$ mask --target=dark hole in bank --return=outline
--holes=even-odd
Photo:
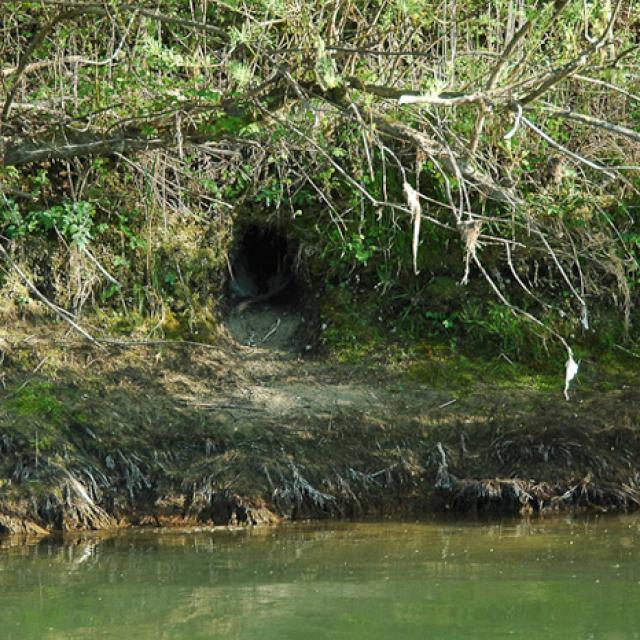
[[[231,276],[229,280],[229,292],[233,301],[251,300],[257,303],[262,302],[274,305],[283,305],[295,302],[298,291],[289,244],[284,234],[276,228],[270,227],[249,226],[242,232],[231,262]]]

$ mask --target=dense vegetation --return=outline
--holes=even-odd
[[[4,313],[31,313],[42,304],[92,337],[107,329],[129,331],[144,325],[144,335],[213,340],[228,256],[238,229],[250,222],[279,226],[297,249],[298,270],[319,291],[329,345],[346,350],[375,345],[391,331],[419,342],[432,339],[455,346],[466,342],[511,359],[545,360],[554,349],[562,360],[586,345],[617,345],[632,352],[637,333],[632,320],[638,303],[640,63],[640,7],[631,0],[491,0],[337,0],[330,2],[287,0],[182,0],[75,2],[41,0],[4,2],[0,15],[0,217]]]
[[[640,334],[634,322],[639,298],[640,5],[632,0],[144,0],[0,1],[0,480],[0,531],[91,528],[130,523],[256,520],[281,516],[402,512],[435,496],[461,510],[543,511],[587,506],[632,508],[640,505],[636,374]],[[288,258],[284,283],[293,282],[287,307],[270,306],[240,280],[242,251],[255,256],[267,236]],[[234,327],[261,313],[269,319],[238,348],[227,348]],[[581,364],[571,403],[558,403],[563,363],[569,380]],[[324,348],[329,358],[297,358],[316,344]],[[253,348],[275,334],[273,350]]]

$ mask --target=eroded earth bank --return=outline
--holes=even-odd
[[[62,327],[18,325],[2,336],[2,402],[0,406],[0,534],[142,526],[255,524],[287,519],[394,515],[419,515],[438,510],[480,514],[513,514],[585,508],[602,510],[635,508],[640,502],[640,438],[637,390],[629,388],[593,393],[580,389],[569,403],[556,391],[496,388],[487,379],[450,389],[422,384],[382,358],[358,365],[340,364],[314,354],[294,338],[303,319],[274,319],[272,307],[256,305],[228,317],[226,336],[215,346],[157,341],[146,344],[112,344],[102,347],[80,342]]]

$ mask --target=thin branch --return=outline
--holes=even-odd
[[[532,122],[522,115],[521,122],[545,140],[550,145],[562,153],[573,159],[586,165],[593,169],[600,171],[611,178],[615,178],[615,174],[608,170],[608,168],[604,166],[589,160],[574,152],[557,142]]]
[[[225,41],[229,39],[229,31],[226,29],[207,24],[208,23],[184,19],[148,10],[142,5],[131,3],[117,4],[111,8],[109,2],[69,2],[65,0],[39,0],[45,4],[72,9],[80,14],[89,14],[110,15],[110,10],[116,9],[119,12],[135,12],[146,18],[162,23],[188,27],[193,29],[199,31],[222,37]]]
[[[542,110],[551,113],[555,116],[581,123],[593,127],[603,129],[620,136],[625,137],[636,142],[640,142],[640,132],[628,128],[621,125],[615,124],[609,122],[589,115],[576,112],[569,109],[561,109],[553,107],[548,107],[542,106]]]
[[[547,79],[536,89],[518,101],[523,105],[528,104],[547,92],[551,88],[573,74],[580,68],[586,65],[589,57],[600,49],[606,44],[622,4],[622,0],[617,0],[616,4],[612,12],[607,26],[599,38],[582,51],[577,57],[558,68],[546,74]]]
[[[130,23],[129,27],[121,39],[119,44],[111,56],[103,60],[92,60],[80,55],[74,55],[64,56],[60,58],[43,60],[26,65],[21,72],[23,76],[47,68],[56,64],[63,64],[93,66],[105,66],[111,63],[117,59],[123,47],[131,25]],[[19,72],[19,66],[15,67],[10,67],[0,70],[0,76],[5,78]]]
[[[508,61],[516,49],[530,33],[536,21],[536,19],[527,20],[513,36],[509,42],[495,65],[485,86],[485,92],[489,93],[495,88],[500,77]],[[487,117],[487,109],[483,103],[483,107],[477,118],[470,145],[470,156],[472,157],[476,154],[481,136]],[[562,12],[570,0],[561,0],[561,2],[557,5],[553,15],[554,18]]]
[[[417,92],[390,87],[365,83],[358,79],[353,77],[348,79],[349,86],[360,91],[383,98],[398,100],[399,104],[431,104],[441,106],[456,106],[464,104],[480,102],[486,99],[483,93],[468,94],[448,92],[444,92],[439,94],[421,94]]]
[[[635,101],[640,101],[640,95],[633,94],[614,84],[598,79],[585,76],[576,73],[573,77],[578,80],[589,83],[598,85],[603,86],[629,98]]]
[[[84,12],[83,10],[75,9],[60,12],[45,24],[33,37],[20,59],[12,85],[7,94],[0,116],[0,133],[6,120],[18,87],[21,76],[27,67],[31,58],[35,52],[58,23],[76,17]]]

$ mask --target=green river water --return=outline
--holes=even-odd
[[[640,517],[629,516],[570,520],[557,519],[484,524],[452,521],[420,523],[331,523],[239,531],[182,532],[140,530],[100,536],[45,540],[35,545],[12,539],[0,540],[0,640],[106,639],[135,640],[258,639],[461,639],[466,638],[587,639],[604,638],[614,640],[640,638]]]

